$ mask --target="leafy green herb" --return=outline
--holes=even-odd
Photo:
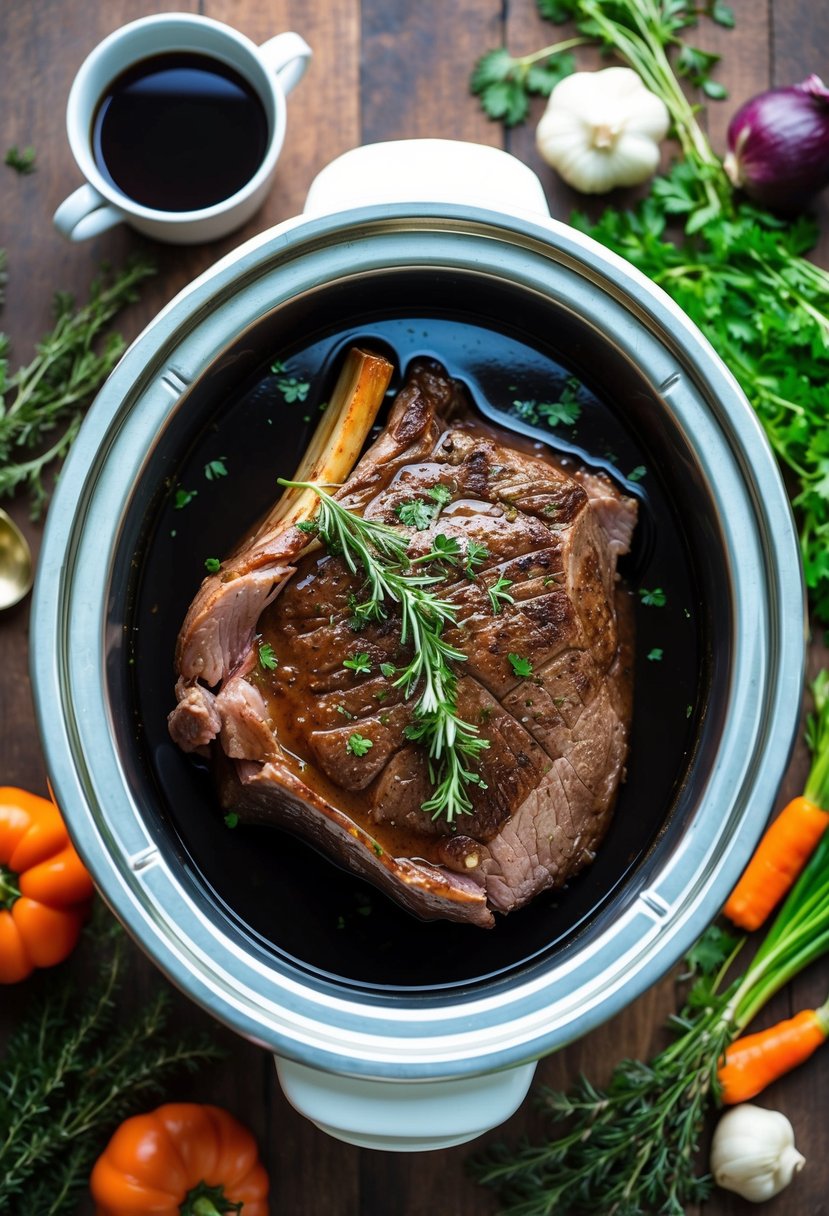
[[[470,78],[470,91],[478,96],[486,116],[510,126],[527,119],[532,94],[548,95],[559,79],[575,70],[574,60],[563,52],[589,41],[598,41],[603,47],[617,51],[638,71],[647,87],[665,100],[671,113],[676,118],[666,95],[663,65],[670,72],[665,50],[676,50],[676,72],[712,98],[725,97],[725,90],[710,77],[718,58],[688,43],[682,34],[697,24],[699,8],[686,0],[538,0],[540,15],[556,23],[573,20],[581,36],[553,44],[514,60],[503,47],[486,53],[477,62]],[[734,22],[730,8],[717,0],[712,0],[704,6],[708,15],[722,25],[731,26]],[[645,44],[648,55],[639,52],[638,39]],[[538,64],[544,65],[544,75],[537,75]]]
[[[431,589],[441,577],[412,572],[407,557],[408,539],[395,529],[347,510],[320,486],[308,482],[298,483],[280,480],[281,485],[314,490],[320,501],[317,532],[330,551],[333,545],[353,575],[365,575],[367,595],[365,606],[375,620],[387,620],[389,603],[398,605],[401,617],[401,645],[411,644],[413,657],[394,682],[408,700],[417,695],[407,736],[422,744],[427,752],[434,795],[421,806],[435,818],[443,814],[449,823],[472,810],[468,785],[484,785],[481,775],[469,767],[490,744],[478,735],[478,727],[461,719],[456,706],[457,678],[451,664],[466,660],[466,654],[444,641],[443,626],[458,622],[453,604],[438,598]]]
[[[657,662],[663,660],[663,649],[654,647],[650,650],[646,657],[650,661]]]
[[[11,146],[6,153],[4,163],[22,175],[28,175],[34,172],[36,168],[36,155],[35,150],[31,145],[21,151],[15,146]]]
[[[667,597],[665,592],[660,588],[649,589],[639,588],[638,594],[644,606],[663,607],[667,604]]]
[[[381,663],[380,668],[381,674],[387,679],[391,679],[397,673],[397,669],[395,665],[390,663]]]
[[[5,1048],[0,1070],[0,1210],[46,1216],[73,1216],[87,1189],[90,1169],[115,1125],[165,1092],[174,1075],[206,1067],[220,1055],[203,1037],[172,1035],[169,1029],[169,995],[166,988],[146,1002],[115,1005],[130,976],[132,950],[122,930],[99,908],[82,944],[69,963],[54,971],[42,986],[35,985],[21,1021]]]
[[[414,528],[420,532],[430,527],[439,510],[439,504],[433,505],[418,499],[402,502],[396,509],[396,515],[405,526]]]
[[[204,470],[204,475],[207,480],[215,480],[219,478],[227,476],[228,472],[225,462],[227,457],[224,457],[212,460],[205,465]]]
[[[526,678],[533,674],[533,666],[530,660],[515,653],[510,652],[508,656],[513,672],[517,677]]]
[[[102,274],[92,283],[87,304],[76,308],[72,295],[57,292],[54,299],[55,324],[51,332],[39,342],[33,361],[8,376],[8,341],[0,334],[0,496],[11,495],[23,487],[31,496],[31,516],[39,517],[49,496],[43,480],[46,469],[66,455],[79,429],[84,411],[123,353],[125,342],[118,333],[105,332],[109,323],[124,306],[138,298],[138,285],[155,270],[147,261],[131,260],[117,275]]]
[[[234,812],[228,812],[223,819],[225,826],[230,829],[234,829],[238,826],[239,820],[238,814]]]
[[[204,566],[207,571],[212,574],[218,573],[221,568],[221,563],[220,559],[213,557],[207,557],[204,562]]]
[[[355,732],[349,736],[346,746],[349,752],[357,757],[363,757],[373,746],[372,740],[366,738]]]
[[[348,659],[344,660],[342,666],[353,671],[357,674],[367,674],[371,672],[371,662],[368,654],[364,652],[359,652]]]
[[[336,711],[345,717],[349,720],[355,720],[355,715],[346,709],[345,705],[339,704],[335,707]]]
[[[647,466],[639,465],[629,472],[627,476],[627,480],[633,482],[639,482],[647,475]]]
[[[270,366],[271,373],[275,375],[280,375],[286,371],[286,364],[281,360],[275,360]]]
[[[278,660],[271,643],[260,643],[258,650],[258,660],[259,664],[263,669],[270,670],[275,670],[278,666]]]
[[[522,122],[528,115],[531,95],[547,97],[558,82],[575,70],[575,59],[566,51],[585,42],[584,38],[571,38],[532,54],[514,59],[504,47],[491,51],[478,60],[470,81],[471,93],[478,95],[485,113],[492,119],[502,120],[508,127]]]
[[[489,556],[489,551],[486,545],[481,544],[472,540],[468,540],[465,555],[466,561],[464,572],[468,579],[472,579],[476,577],[476,566],[480,566]]]
[[[442,484],[436,484],[426,491],[428,497],[441,507],[446,505],[452,500],[452,494],[448,487]]]
[[[569,378],[561,392],[558,401],[537,403],[534,399],[526,400],[513,400],[512,405],[512,413],[521,420],[535,426],[545,423],[548,427],[553,428],[559,425],[575,425],[581,415],[581,405],[578,399],[580,383],[576,378]]]
[[[278,380],[276,385],[277,389],[282,395],[287,404],[291,404],[297,402],[303,402],[307,399],[310,388],[310,382],[301,381],[295,376],[282,378]]]
[[[188,490],[179,486],[175,491],[173,501],[173,509],[180,510],[187,506],[197,495],[199,491],[193,490]]]
[[[432,549],[426,554],[415,560],[415,564],[433,561],[441,561],[451,566],[456,566],[458,558],[461,554],[461,547],[459,541],[455,538],[451,538],[439,533],[434,539]]]
[[[500,574],[497,579],[487,590],[493,614],[500,615],[505,604],[514,604],[514,599],[507,589],[513,584],[513,580],[507,578]]]
[[[803,257],[817,240],[817,226],[810,217],[788,222],[736,198],[720,161],[698,121],[696,108],[684,93],[677,76],[694,80],[710,96],[722,92],[710,76],[712,62],[685,42],[684,33],[695,25],[701,11],[723,26],[734,25],[732,9],[717,0],[699,6],[680,0],[544,0],[543,15],[574,20],[580,33],[629,64],[668,108],[683,157],[666,176],[655,178],[650,194],[629,212],[607,207],[597,224],[578,214],[571,221],[653,279],[690,315],[732,371],[755,409],[778,459],[792,475],[805,576],[813,610],[823,622],[829,621],[829,465],[824,440],[828,423],[825,386],[829,380],[829,274]],[[683,223],[688,239],[666,240],[667,228]]]

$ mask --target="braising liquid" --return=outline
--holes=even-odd
[[[262,102],[253,86],[233,68],[209,56],[190,52],[170,52],[143,59],[116,78],[99,102],[93,119],[92,142],[96,165],[105,178],[136,203],[161,211],[181,212],[205,209],[232,196],[252,178],[264,159],[268,142],[268,119]]]

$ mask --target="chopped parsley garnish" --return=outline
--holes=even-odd
[[[355,715],[348,711],[344,705],[339,704],[335,707],[336,711],[345,717],[349,720],[354,720]]]
[[[235,828],[238,824],[239,820],[238,814],[234,812],[229,812],[224,817],[225,826],[231,829]]]
[[[362,757],[373,747],[373,743],[370,739],[366,738],[355,732],[349,736],[346,746],[348,751],[356,757]]]
[[[13,145],[7,150],[4,163],[21,175],[27,175],[33,173],[36,167],[35,163],[36,155],[34,147],[29,146],[22,150]]]
[[[270,366],[270,370],[274,375],[281,375],[286,370],[286,366],[284,362],[280,360],[275,360]]]
[[[467,578],[471,579],[475,578],[475,567],[480,565],[486,560],[489,555],[489,551],[486,545],[470,540],[467,544],[465,556],[466,558],[466,564],[464,570]]]
[[[640,588],[638,592],[640,598],[643,604],[647,606],[662,607],[666,605],[667,601],[666,593],[660,588],[655,588],[651,590],[643,588]]]
[[[446,505],[451,501],[452,495],[451,491],[444,484],[437,484],[427,489],[427,496],[441,507]]]
[[[515,653],[511,652],[508,656],[514,674],[519,677],[529,677],[533,672],[533,666],[530,660]]]
[[[650,650],[646,657],[650,661],[658,662],[662,660],[664,652],[662,648],[655,647]]]
[[[400,520],[405,526],[414,528],[420,532],[429,528],[439,509],[438,505],[431,505],[421,500],[407,500],[399,505],[395,512]]]
[[[227,457],[222,457],[209,461],[204,467],[204,475],[207,480],[214,480],[228,475],[228,471],[225,462]]]
[[[381,673],[386,679],[390,679],[396,674],[397,670],[394,664],[388,663],[381,663],[380,668]]]
[[[580,384],[576,378],[570,378],[566,383],[557,401],[540,403],[533,399],[527,400],[512,400],[512,412],[514,416],[532,425],[537,426],[544,422],[548,427],[553,428],[561,424],[569,426],[575,425],[581,414],[581,406],[578,400]]]
[[[647,474],[647,470],[645,466],[641,465],[634,468],[627,476],[627,480],[631,482],[638,482]]]
[[[304,402],[307,398],[310,390],[310,383],[305,381],[301,381],[295,376],[279,379],[276,386],[278,390],[282,395],[286,403]]]
[[[368,654],[364,652],[359,652],[350,658],[343,661],[343,667],[351,670],[358,674],[368,674],[371,670],[371,662]]]
[[[177,487],[174,497],[173,504],[174,509],[182,509],[192,501],[196,497],[198,492],[195,490],[187,490],[181,487]]]
[[[513,580],[504,577],[500,574],[498,578],[487,590],[490,601],[493,614],[498,616],[502,611],[505,603],[514,604],[514,599],[507,589],[513,584]]]
[[[204,566],[207,571],[212,574],[218,573],[221,568],[221,563],[220,559],[213,557],[207,557],[204,562]]]
[[[441,561],[452,566],[457,566],[457,559],[461,554],[461,547],[458,539],[448,537],[444,534],[438,534],[434,539],[432,549],[426,554],[414,560],[418,563],[433,561]]]
[[[261,667],[268,670],[275,670],[278,665],[278,660],[274,651],[273,646],[269,643],[260,643],[258,655],[258,660]]]

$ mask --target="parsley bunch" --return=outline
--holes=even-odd
[[[319,512],[314,519],[298,525],[304,532],[315,533],[331,553],[341,555],[351,573],[365,576],[365,599],[350,605],[353,618],[363,625],[388,618],[387,603],[397,604],[401,617],[401,643],[413,647],[413,658],[394,680],[394,686],[402,688],[407,699],[417,695],[411,724],[404,729],[407,737],[422,744],[427,752],[434,793],[422,806],[434,818],[444,815],[449,823],[473,810],[467,787],[473,784],[487,788],[473,765],[490,743],[480,737],[478,727],[466,721],[459,715],[456,702],[457,680],[453,665],[467,656],[444,639],[444,626],[457,622],[453,604],[436,596],[433,587],[443,576],[414,573],[407,556],[408,540],[404,534],[378,521],[365,519],[344,507],[316,483],[279,480],[279,484],[286,487],[312,490],[319,498]],[[361,653],[342,663],[359,673],[370,669],[368,656]],[[443,495],[437,495],[436,508],[443,504]]]
[[[573,20],[580,34],[622,58],[667,105],[683,157],[667,174],[654,180],[650,195],[631,210],[607,209],[596,224],[577,214],[572,223],[629,261],[664,289],[696,323],[735,376],[756,411],[780,463],[791,474],[805,577],[813,610],[823,622],[829,622],[829,415],[825,385],[829,382],[829,275],[804,258],[818,237],[814,222],[804,218],[788,223],[755,206],[735,200],[731,185],[680,84],[681,76],[713,98],[724,92],[709,75],[717,60],[684,41],[684,33],[697,22],[698,8],[682,0],[538,0],[541,15],[556,21]],[[709,0],[702,10],[722,25],[734,25],[730,9],[718,0]]]

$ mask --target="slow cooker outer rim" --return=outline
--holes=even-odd
[[[106,424],[104,433],[112,443],[112,422],[123,413],[123,403],[134,397],[136,386],[146,386],[153,378],[151,371],[158,361],[147,358],[156,349],[158,337],[157,326],[162,317],[182,327],[186,326],[194,315],[203,314],[209,301],[231,286],[237,295],[246,282],[255,282],[260,276],[260,250],[271,247],[272,259],[290,243],[298,238],[302,256],[304,231],[309,229],[309,239],[322,240],[324,234],[338,231],[353,235],[353,223],[391,222],[404,225],[408,216],[428,221],[436,218],[454,226],[475,223],[495,231],[511,231],[521,240],[526,239],[529,228],[540,249],[549,250],[551,231],[567,248],[567,254],[577,266],[587,252],[604,273],[616,275],[621,270],[626,278],[645,286],[645,302],[638,300],[638,306],[653,324],[659,323],[663,333],[672,333],[677,323],[691,347],[703,345],[708,356],[711,349],[665,296],[618,260],[582,236],[551,221],[549,228],[535,220],[532,224],[485,212],[469,213],[457,208],[402,207],[361,209],[357,212],[298,224],[294,221],[278,232],[264,235],[239,251],[236,258],[227,259],[170,305],[133,346],[101,395],[95,409]],[[394,1039],[386,1061],[379,1060],[375,1037],[365,1059],[352,1035],[348,1054],[332,1051],[294,1050],[282,1043],[277,1044],[280,1051],[302,1061],[341,1071],[401,1077],[421,1075],[426,1059],[412,1064],[400,1060],[400,1039]],[[517,1026],[513,1021],[509,1046],[499,1048],[491,1042],[492,1049],[481,1053],[481,1043],[474,1047],[474,1057],[460,1060],[450,1051],[451,1058],[442,1060],[435,1058],[439,1051],[437,1043],[431,1041],[427,1072],[429,1076],[458,1075],[463,1072],[478,1072],[528,1059],[567,1040],[563,1036],[556,1042],[539,1043],[537,1028],[528,1030],[526,1042],[516,1035]],[[59,796],[67,806],[76,799],[84,806],[85,798],[83,788],[72,769],[67,773],[60,761],[60,747],[54,736],[54,725],[47,717],[48,700],[47,687],[52,684],[54,693],[60,694],[60,684],[45,655],[46,647],[34,646],[33,651],[33,676],[36,685],[39,718],[47,747],[47,756]],[[69,498],[75,468],[94,468],[101,443],[91,427],[85,427],[67,466],[50,519],[44,551],[43,570],[61,549],[61,526],[52,522],[60,518],[70,519],[74,513],[63,508],[63,498]],[[662,917],[657,906],[649,912],[637,909],[637,915],[643,915],[642,932],[647,937],[662,937],[661,957],[671,954],[660,968],[644,977],[640,974],[637,992],[657,978],[691,942],[703,925],[685,920],[681,926],[672,925],[670,936],[658,928]],[[158,936],[158,924],[147,920],[145,907],[141,913],[152,934],[150,951],[162,968],[192,996],[198,986],[202,989],[199,999],[210,1008],[214,1007],[218,993],[205,984],[196,984],[192,972],[186,972],[183,984],[169,941],[165,945]],[[45,628],[67,591],[61,561],[59,594],[50,605],[45,590],[46,578],[41,579],[33,607],[33,621],[36,630]],[[255,1041],[262,1041],[262,1022],[238,1010],[218,1014]],[[738,415],[742,440],[740,446],[754,446],[762,433],[748,405]],[[776,709],[788,703],[789,710],[799,702],[802,671],[798,670],[777,692]],[[619,1006],[608,1002],[606,992],[600,1003],[567,1038],[572,1038],[613,1013]],[[778,490],[776,508],[779,522],[782,507],[783,529],[791,541],[791,513],[775,468],[771,466]],[[79,833],[77,823],[73,822],[72,826],[84,853],[88,853],[93,870],[97,872],[100,857],[100,842]],[[708,384],[714,371],[722,382],[725,398],[737,391],[734,381],[718,361],[708,365],[705,379]],[[754,842],[753,838],[733,847],[727,860],[735,878]],[[109,894],[113,896],[111,901],[123,920],[127,911],[126,888],[121,880]],[[76,495],[78,508],[85,512],[95,487],[91,484],[83,485],[85,478],[81,477]],[[450,1020],[467,1023],[466,1033],[470,1041],[478,1038],[469,1023],[477,1011],[474,1005],[459,1007],[463,1017]],[[422,1008],[418,1014],[424,1033],[417,1035],[421,1040],[433,1039],[428,1023],[441,1019],[424,1018]],[[790,611],[793,598],[789,584],[781,585],[779,578],[776,587],[778,599],[787,594]],[[383,1014],[392,1021],[405,1021],[409,1010],[400,1008],[394,1017],[386,1009]],[[68,533],[64,550],[71,558],[73,550],[68,548],[68,542],[77,538],[67,523],[63,530]],[[142,873],[156,877],[163,871],[149,863]],[[703,911],[706,892],[701,891],[696,907],[697,915]],[[767,496],[758,500],[765,514],[770,508]],[[767,462],[771,460],[765,441],[761,438],[761,448]],[[774,769],[782,769],[785,758],[778,757]],[[780,734],[779,717],[771,721]],[[86,780],[93,784],[93,775],[87,771]],[[143,948],[150,949],[149,941],[142,939]],[[59,648],[64,658],[67,654],[65,645]],[[365,1023],[365,1010],[361,1009],[360,1020]],[[669,939],[673,943],[670,952],[665,948]],[[778,545],[783,542],[771,528]],[[108,409],[111,416],[108,423],[104,415]],[[792,716],[792,735],[796,718],[795,712]],[[478,1019],[478,1029],[486,1029]],[[716,909],[710,909],[706,922]],[[535,986],[543,989],[545,981]],[[61,678],[67,678],[64,667]],[[721,864],[721,872],[728,868]]]

